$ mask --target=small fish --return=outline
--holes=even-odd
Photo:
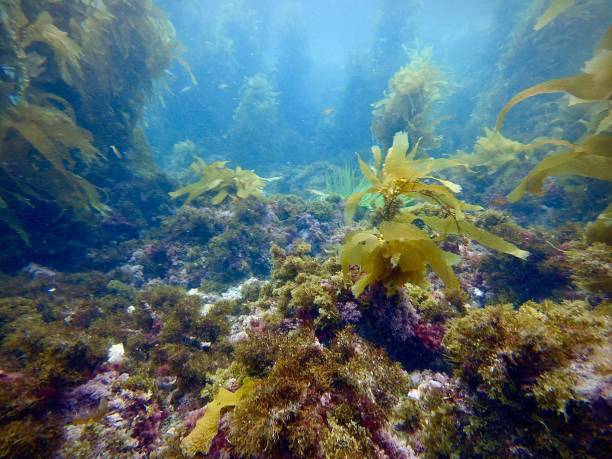
[[[98,407],[86,416],[72,420],[72,425],[81,425],[91,423],[97,423],[102,421],[106,416],[109,410],[108,403],[107,399],[100,400],[100,402]]]
[[[491,202],[492,205],[501,207],[506,205],[509,203],[507,199],[504,197],[500,197],[493,199]]]
[[[49,293],[52,293],[56,291],[56,288],[54,287],[50,288],[48,290]]]
[[[329,116],[333,114],[335,112],[335,108],[333,107],[328,107],[323,110],[322,113],[325,116]]]
[[[220,83],[217,87],[218,90],[227,90],[229,87],[229,85],[225,83]]]
[[[193,89],[192,86],[186,86],[182,88],[179,92],[179,94],[182,94],[187,92]]]
[[[121,153],[117,148],[115,145],[111,145],[110,148],[110,149],[113,153],[118,159],[122,159],[122,157]]]

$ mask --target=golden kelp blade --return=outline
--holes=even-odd
[[[513,244],[483,229],[478,227],[466,220],[456,220],[452,218],[443,219],[438,217],[430,216],[417,217],[422,220],[425,224],[443,236],[454,234],[459,235],[464,235],[473,240],[483,245],[493,249],[525,260],[529,256],[529,252],[520,249]]]
[[[388,150],[383,167],[383,176],[385,180],[400,177],[405,177],[411,175],[407,169],[406,152],[408,148],[408,137],[406,133],[402,132],[399,132],[394,135],[392,147]]]
[[[377,173],[379,172],[382,166],[382,153],[380,147],[376,146],[371,147],[371,151],[375,161],[375,166]]]
[[[211,200],[211,204],[216,205],[221,204],[226,198],[230,197],[234,199],[244,199],[250,196],[261,197],[263,188],[269,179],[264,179],[256,174],[252,171],[243,169],[238,166],[235,170],[225,167],[226,161],[217,161],[207,165],[203,160],[197,159],[190,167],[191,170],[201,175],[201,178],[196,182],[169,193],[170,196],[174,199],[187,195],[184,205],[188,204],[203,194],[210,192],[216,192],[216,194]]]
[[[373,186],[377,187],[381,186],[381,182],[376,175],[376,171],[374,170],[368,165],[358,156],[358,161],[359,167],[362,173]]]
[[[224,409],[236,406],[248,393],[254,387],[255,382],[246,378],[242,386],[233,393],[223,388],[220,388],[214,399],[206,405],[204,416],[199,419],[191,433],[182,440],[181,447],[184,454],[188,457],[192,457],[199,453],[203,454],[207,454],[210,448],[212,441],[217,433],[218,424]]]
[[[539,94],[563,92],[571,95],[580,100],[587,101],[609,100],[612,96],[612,27],[610,27],[602,39],[592,59],[586,62],[582,73],[571,77],[549,80],[522,91],[513,97],[501,110],[496,121],[496,129],[500,130],[504,123],[507,113],[517,104],[526,99]]]
[[[47,44],[53,49],[60,71],[63,80],[72,85],[72,79],[69,68],[80,78],[82,78],[82,73],[79,60],[82,55],[80,46],[63,31],[56,27],[51,16],[47,11],[40,13],[35,22],[27,27],[24,33],[22,45],[24,49],[34,42],[38,42]]]
[[[348,269],[351,265],[355,265],[361,263],[363,259],[367,258],[382,242],[375,233],[367,231],[360,231],[349,234],[346,239],[341,251],[340,260],[343,269],[343,273],[345,277],[348,275]]]
[[[369,193],[376,193],[376,188],[371,188],[365,191],[355,193],[348,197],[345,203],[344,217],[346,224],[351,222],[358,207],[362,199]]]
[[[559,15],[574,4],[576,0],[553,0],[549,6],[545,11],[539,18],[537,22],[534,26],[534,30],[538,31],[552,21]]]
[[[543,182],[547,177],[552,176],[579,175],[603,180],[612,181],[612,136],[602,135],[594,135],[586,137],[574,150],[549,155],[539,162],[508,196],[509,202],[516,202],[527,192],[538,194],[542,193]]]

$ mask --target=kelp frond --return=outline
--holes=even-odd
[[[507,113],[516,105],[526,99],[539,94],[564,92],[572,96],[579,102],[607,100],[612,99],[612,27],[610,27],[601,41],[593,57],[585,63],[583,70],[580,74],[570,77],[551,80],[544,82],[522,91],[516,95],[503,107],[498,116],[495,129],[500,130],[504,123]]]
[[[551,22],[558,16],[562,13],[569,8],[575,4],[575,0],[552,0],[548,7],[544,12],[538,19],[534,26],[534,30],[538,31]]]
[[[211,204],[216,205],[221,204],[226,198],[239,199],[244,199],[250,196],[261,197],[267,179],[260,177],[252,171],[243,169],[238,166],[235,170],[226,167],[226,161],[218,161],[208,164],[203,160],[199,158],[191,166],[192,171],[201,176],[200,180],[196,182],[183,187],[168,194],[175,199],[187,194],[186,200],[184,204],[188,204],[198,197],[207,193],[217,193],[210,200]]]
[[[359,296],[367,286],[380,282],[386,287],[388,294],[392,294],[408,282],[417,285],[424,285],[427,265],[431,268],[443,281],[448,288],[459,288],[459,283],[450,266],[458,261],[458,257],[439,248],[429,235],[412,224],[396,220],[382,222],[378,230],[360,231],[352,233],[346,239],[342,249],[341,262],[345,279],[349,278],[349,270],[351,266],[359,266],[363,274],[352,286],[353,295]]]
[[[377,230],[350,233],[342,247],[341,262],[345,277],[348,281],[351,266],[359,266],[362,276],[353,286],[354,295],[359,295],[367,286],[380,281],[386,286],[388,293],[392,293],[407,282],[422,285],[425,281],[427,265],[451,289],[459,286],[451,267],[458,259],[456,255],[445,252],[436,245],[450,235],[463,236],[496,250],[521,258],[526,258],[529,254],[510,243],[472,224],[465,213],[482,209],[462,201],[454,195],[462,189],[459,185],[432,175],[434,172],[463,165],[458,161],[446,158],[434,158],[417,159],[418,144],[408,153],[408,136],[404,133],[397,133],[383,163],[382,153],[378,147],[371,148],[375,164],[374,169],[359,158],[360,169],[371,185],[366,191],[356,193],[347,199],[345,217],[351,220],[357,207],[366,195],[379,195],[383,198],[382,221]],[[422,229],[415,224],[417,220],[427,227]],[[404,205],[408,202],[413,203],[409,208]],[[418,205],[412,201],[422,201]]]
[[[508,197],[509,201],[514,202],[518,200],[527,192],[541,194],[544,180],[551,176],[577,175],[610,181],[612,180],[612,136],[604,134],[612,116],[610,103],[603,106],[604,113],[599,116],[601,120],[597,125],[595,133],[587,135],[576,145],[560,140],[551,140],[539,143],[552,143],[569,148],[566,151],[550,154],[537,164]],[[569,94],[578,102],[598,102],[609,101],[612,97],[612,27],[610,27],[602,39],[593,57],[585,63],[582,73],[572,77],[550,80],[525,90],[513,97],[502,109],[497,120],[497,130],[502,127],[507,113],[513,106],[526,99],[535,95],[545,93],[563,92]],[[538,146],[538,142],[534,142],[532,145]]]
[[[542,194],[543,183],[547,177],[558,176],[576,175],[604,180],[612,181],[612,136],[604,135],[590,135],[585,138],[577,145],[573,145],[571,150],[550,154],[540,161],[508,196],[509,202],[516,202],[527,192],[534,194]]]
[[[21,46],[25,49],[33,43],[38,42],[48,45],[53,51],[63,80],[72,85],[72,77],[71,72],[75,72],[80,78],[82,75],[79,60],[82,54],[80,46],[63,31],[54,25],[53,19],[47,11],[43,11],[38,16],[35,22],[29,25],[23,32],[23,39]]]
[[[387,220],[392,219],[403,204],[402,198],[417,199],[442,205],[453,209],[460,215],[467,204],[458,202],[453,193],[460,191],[460,186],[447,180],[432,176],[431,173],[449,168],[463,166],[462,162],[447,158],[432,158],[416,159],[419,143],[408,153],[408,135],[402,132],[394,136],[393,145],[388,151],[383,164],[380,148],[376,146],[371,149],[377,167],[373,168],[358,157],[360,170],[370,183],[370,187],[366,190],[355,193],[347,199],[345,210],[345,218],[348,222],[353,218],[355,211],[364,197],[369,194],[376,194],[382,196],[384,200],[384,211]]]
[[[530,143],[526,144],[504,137],[501,132],[487,128],[485,128],[485,135],[478,138],[475,145],[473,153],[466,153],[462,152],[453,156],[453,159],[464,162],[471,168],[484,169],[487,174],[493,174],[506,164],[524,161],[527,155],[540,148],[551,145],[569,148],[576,147],[572,143],[557,139],[539,138]]]
[[[442,92],[446,83],[443,79],[440,71],[432,62],[432,55],[431,48],[409,52],[410,63],[399,69],[390,79],[383,98],[373,104],[371,130],[376,141],[385,148],[388,148],[393,135],[399,131],[407,132],[411,138],[425,138],[428,144],[424,147],[437,147],[440,142],[440,137],[435,135],[434,130],[438,121],[433,118],[434,105],[442,96]]]
[[[23,196],[46,200],[48,196],[60,205],[70,207],[76,217],[83,218],[92,211],[105,213],[109,210],[101,201],[98,193],[93,185],[83,178],[71,171],[78,162],[88,165],[100,159],[100,154],[93,144],[93,139],[91,133],[77,125],[71,115],[72,111],[67,102],[63,110],[48,102],[43,105],[43,99],[51,99],[43,95],[39,95],[39,105],[23,101],[7,110],[0,118],[0,142],[4,145],[0,152],[0,166],[8,176],[23,179],[16,179],[17,193]],[[28,156],[28,148],[9,149],[4,146],[8,140],[14,138],[23,139],[41,158]],[[37,169],[35,162],[42,160],[51,166]],[[63,99],[50,97],[54,102],[60,103]],[[38,181],[31,182],[36,176],[35,170],[39,173]]]

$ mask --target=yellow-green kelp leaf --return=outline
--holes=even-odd
[[[465,236],[485,246],[522,259],[529,257],[529,251],[522,250],[513,244],[483,229],[478,227],[466,220],[457,220],[451,217],[445,219],[433,216],[419,216],[418,219],[422,220],[425,224],[444,237],[452,234]]]
[[[508,196],[509,202],[516,202],[527,192],[535,194],[541,194],[544,181],[547,177],[554,176],[579,175],[603,180],[612,181],[612,136],[604,135],[592,135],[587,137],[572,150],[549,155],[539,162]]]
[[[518,93],[503,107],[498,116],[495,129],[500,130],[510,109],[523,100],[539,94],[564,92],[582,101],[590,101],[609,100],[612,96],[612,27],[610,27],[601,41],[593,57],[585,63],[582,73],[574,76],[546,81]]]
[[[559,15],[572,6],[575,2],[575,0],[553,0],[548,7],[540,17],[539,17],[537,22],[534,26],[534,30],[538,31],[552,21]]]
[[[255,172],[243,169],[239,166],[234,169],[226,168],[226,161],[218,161],[208,164],[199,157],[189,168],[195,173],[201,175],[201,178],[196,182],[169,193],[172,198],[176,199],[184,195],[188,195],[184,203],[186,205],[205,193],[213,192],[217,193],[211,199],[211,204],[216,205],[221,204],[225,199],[229,197],[233,199],[245,199],[251,196],[261,197],[265,185],[267,181],[277,180],[276,178],[266,179],[258,176]]]
[[[247,378],[239,389],[234,392],[231,392],[221,387],[213,400],[206,405],[204,415],[197,422],[192,432],[184,438],[181,443],[182,452],[188,457],[192,457],[199,453],[202,454],[207,454],[210,448],[212,441],[217,433],[219,421],[225,409],[235,407],[255,385],[255,381]]]
[[[372,185],[369,189],[355,193],[347,198],[345,206],[345,219],[347,223],[351,221],[358,206],[366,195],[377,195],[383,198],[386,203],[394,200],[408,198],[432,201],[436,204],[452,207],[459,214],[463,208],[453,194],[462,190],[458,184],[430,175],[433,172],[460,166],[466,166],[466,164],[451,158],[431,158],[415,159],[420,142],[416,143],[410,153],[408,153],[409,143],[407,133],[399,132],[394,135],[392,146],[389,148],[383,164],[382,154],[379,147],[372,147],[375,169],[370,166],[358,157],[359,168],[364,176]],[[430,180],[436,180],[438,184],[426,183]]]
[[[30,24],[24,31],[21,46],[25,49],[33,43],[38,42],[46,44],[53,50],[63,80],[72,85],[72,76],[69,69],[82,79],[82,73],[80,65],[80,60],[82,53],[80,46],[63,31],[58,28],[54,25],[52,16],[46,11],[42,11],[39,15],[34,23]]]
[[[346,239],[341,251],[340,260],[345,280],[349,281],[349,271],[352,266],[359,266],[362,276],[352,285],[352,292],[358,298],[369,285],[381,282],[385,287],[388,294],[393,294],[407,283],[425,286],[427,265],[449,288],[459,288],[459,283],[451,267],[458,262],[458,257],[439,248],[429,235],[410,223],[398,219],[381,222],[380,232],[370,230],[352,232]]]

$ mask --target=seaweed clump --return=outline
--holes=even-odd
[[[229,439],[239,454],[245,456],[276,455],[288,450],[293,457],[336,457],[350,455],[368,457],[390,452],[385,430],[393,407],[397,402],[407,381],[405,373],[382,352],[361,339],[348,329],[339,332],[328,347],[321,345],[310,330],[304,329],[288,335],[279,335],[274,332],[252,338],[258,344],[246,342],[237,349],[237,361],[243,364],[246,372],[261,378],[236,407],[230,421]],[[259,354],[262,347],[270,350],[271,361],[253,366],[250,362],[261,362],[253,352]]]
[[[177,198],[187,194],[186,200],[184,204],[188,204],[200,196],[206,193],[216,193],[210,200],[211,205],[217,205],[223,203],[226,198],[237,199],[245,199],[250,196],[261,197],[264,185],[266,180],[260,177],[252,171],[242,169],[240,166],[233,170],[225,166],[226,162],[218,161],[208,164],[203,160],[199,158],[191,166],[191,170],[195,173],[202,176],[199,181],[181,188],[173,192],[169,193],[172,198]]]
[[[457,457],[601,457],[609,444],[610,436],[603,413],[607,408],[601,390],[605,386],[609,367],[604,356],[610,350],[609,317],[593,314],[580,302],[558,304],[546,301],[540,304],[532,302],[525,303],[517,311],[508,305],[499,305],[471,311],[464,317],[451,320],[443,343],[459,382],[437,386],[415,404],[415,422],[421,430],[418,436],[425,446],[425,458],[453,453]]]

